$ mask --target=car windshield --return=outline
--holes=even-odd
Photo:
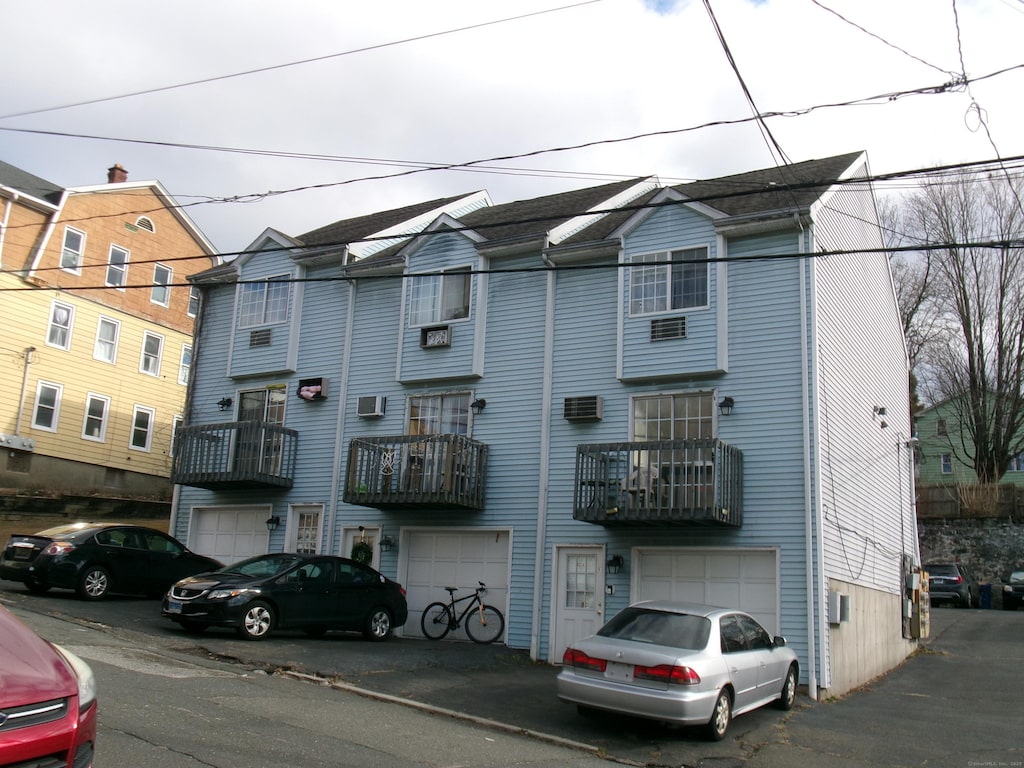
[[[710,633],[711,623],[707,618],[686,614],[657,611],[635,607],[630,607],[619,613],[599,630],[597,634],[602,637],[667,646],[692,650],[699,650],[706,647]]]
[[[1014,584],[1019,584],[1024,583],[1024,571],[1016,571],[1010,574],[1009,583]]]
[[[239,562],[219,569],[217,573],[227,573],[244,575],[256,578],[269,577],[279,574],[303,559],[295,555],[281,554],[275,555],[263,555]]]

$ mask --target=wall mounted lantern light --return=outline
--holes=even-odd
[[[273,515],[266,520],[265,523],[268,531],[272,532],[278,528],[280,524],[280,516]]]
[[[474,415],[477,415],[484,410],[487,404],[486,400],[481,398],[477,398],[472,402],[470,407]]]
[[[233,398],[229,397],[224,397],[217,402],[217,405],[220,411],[228,410],[233,404]]]
[[[619,573],[624,564],[624,557],[616,554],[609,557],[606,564],[608,574],[615,574]]]
[[[730,396],[725,396],[719,401],[718,406],[721,415],[728,416],[732,414],[733,409],[735,402],[734,398]]]
[[[386,552],[390,552],[395,547],[396,543],[392,537],[388,535],[383,535],[380,541],[380,545],[381,551]]]

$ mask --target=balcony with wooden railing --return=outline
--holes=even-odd
[[[177,432],[171,479],[173,483],[215,490],[257,488],[292,488],[296,467],[298,432],[276,424],[257,421],[242,421],[183,427]]]
[[[742,452],[718,439],[682,440],[578,445],[577,452],[574,497],[574,519],[608,526],[631,525],[708,525],[738,527],[742,525],[742,491],[743,479]]]
[[[484,507],[488,445],[454,433],[422,436],[409,435],[353,438],[349,443],[348,464],[343,499],[347,503],[377,508],[456,508],[478,510]]]

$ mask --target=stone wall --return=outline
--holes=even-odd
[[[918,522],[922,562],[943,561],[959,561],[970,569],[979,583],[1001,584],[1008,570],[1024,566],[1024,522],[1011,519],[959,519],[922,520]],[[994,597],[999,589],[993,589]]]

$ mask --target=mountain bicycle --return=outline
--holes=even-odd
[[[488,590],[483,582],[478,582],[479,586],[472,594],[456,599],[454,595],[458,587],[445,587],[449,594],[449,603],[435,602],[427,606],[421,617],[421,628],[424,636],[433,640],[439,640],[445,637],[450,631],[458,629],[465,619],[465,630],[468,637],[474,642],[480,644],[491,644],[502,636],[505,624],[504,617],[500,610],[483,602],[483,597]],[[460,614],[456,605],[469,601]]]

